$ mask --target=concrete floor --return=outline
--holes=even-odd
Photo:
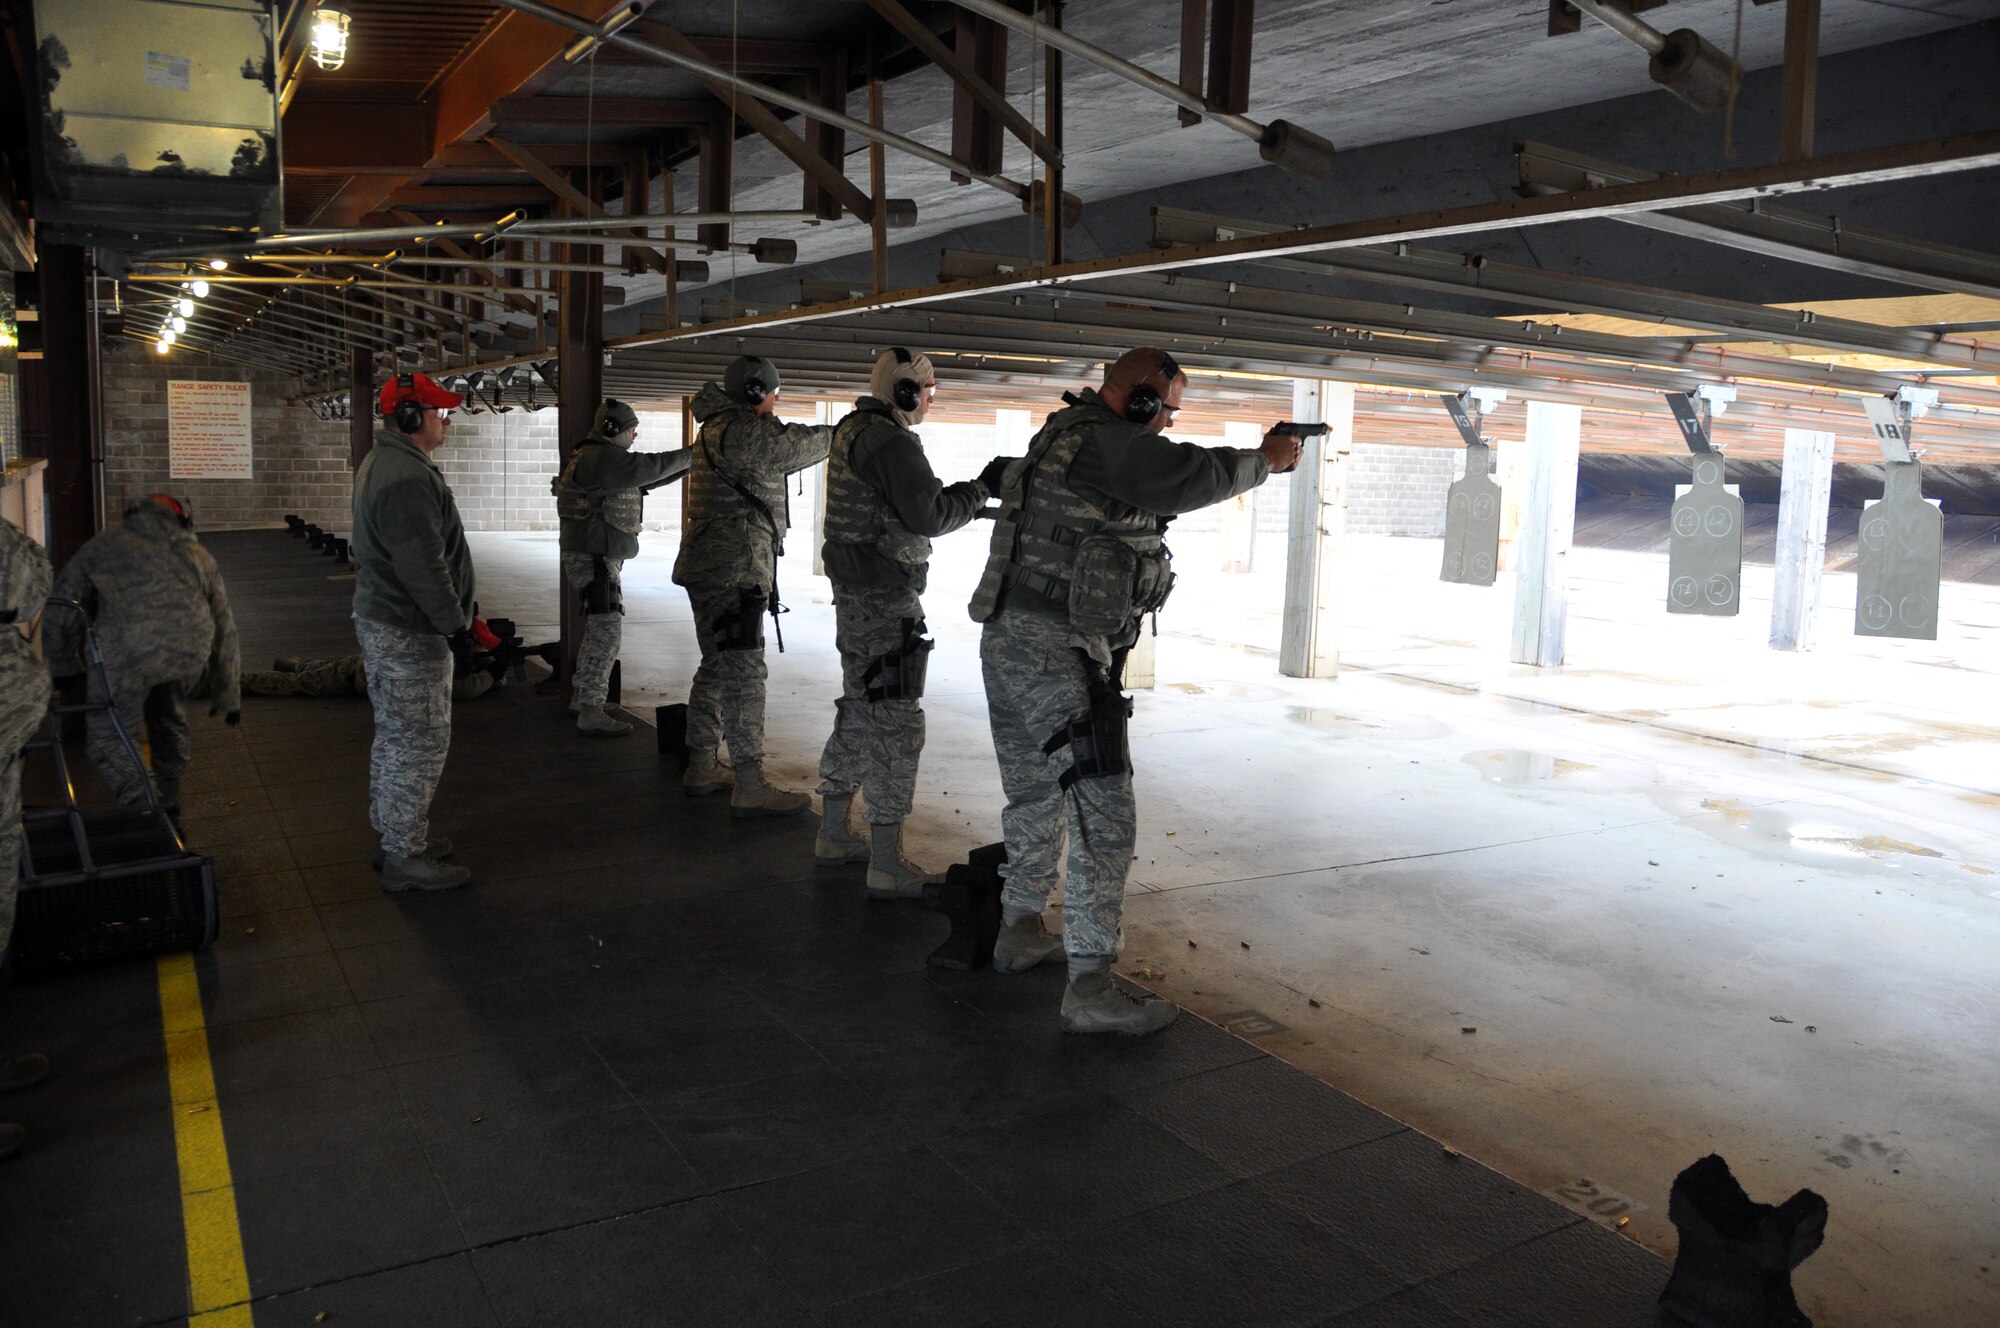
[[[1936,644],[1851,638],[1851,578],[1829,576],[1816,652],[1781,656],[1763,647],[1769,570],[1746,569],[1745,615],[1733,620],[1668,619],[1658,557],[1598,549],[1573,552],[1570,666],[1545,672],[1505,664],[1506,594],[1437,584],[1435,541],[1354,539],[1338,680],[1286,680],[1275,671],[1277,576],[1216,574],[1212,536],[1177,541],[1182,587],[1161,621],[1157,690],[1141,696],[1133,730],[1142,819],[1122,970],[1362,1099],[1661,1251],[1673,1248],[1665,1195],[1674,1173],[1709,1150],[1724,1154],[1755,1197],[1774,1202],[1808,1185],[1832,1204],[1827,1243],[1797,1278],[1807,1311],[1828,1328],[2000,1322],[2000,1200],[1995,1200],[2000,1070],[1986,1054],[2000,997],[2000,730],[1991,724],[2000,592],[1948,587],[1946,636]],[[961,611],[980,558],[976,540],[945,540],[933,578],[930,731],[911,843],[934,866],[997,836],[1000,791],[984,721],[973,626]],[[785,568],[787,654],[771,656],[770,762],[781,778],[809,782],[831,713],[831,608],[799,541]],[[626,699],[637,710],[682,697],[694,660],[685,597],[668,583],[672,540],[655,537],[627,573]],[[533,623],[553,617],[554,548],[550,536],[474,535],[485,607]]]

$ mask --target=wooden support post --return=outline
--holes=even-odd
[[[1523,462],[1516,592],[1510,652],[1512,662],[1543,667],[1559,666],[1564,658],[1567,606],[1567,569],[1574,528],[1582,411],[1579,406],[1532,401],[1528,402]]]
[[[566,464],[571,450],[587,433],[602,398],[603,342],[603,273],[565,271],[555,274],[558,324],[558,466]],[[576,598],[557,571],[561,649],[558,685],[567,688],[581,639],[581,625]],[[562,245],[559,250],[579,257],[565,261],[581,261],[587,250],[583,246]]]
[[[1198,97],[1204,95],[1203,79],[1205,42],[1207,33],[1207,0],[1183,0],[1180,36],[1179,86]],[[1190,127],[1201,122],[1202,114],[1182,107],[1178,111],[1179,124]]]
[[[678,326],[677,289],[678,276],[676,250],[669,245],[665,250],[668,259],[665,280],[663,311],[667,327],[671,329]],[[663,190],[662,215],[671,216],[675,210],[675,184],[673,167],[667,163],[664,151],[660,158],[662,165],[660,175]],[[670,241],[677,238],[677,228],[670,225],[664,231],[664,237]]]
[[[1820,594],[1835,442],[1834,433],[1787,428],[1774,559],[1775,569],[1769,642],[1771,649],[1793,651],[1810,649]]]
[[[1342,558],[1347,512],[1348,463],[1353,444],[1354,387],[1351,383],[1296,379],[1292,419],[1301,423],[1324,422],[1332,426],[1329,434],[1307,441],[1291,483],[1285,598],[1281,634],[1280,673],[1294,677],[1330,677],[1337,674],[1341,595]]]
[[[698,133],[698,210],[705,212],[727,212],[732,210],[735,118],[725,103]],[[703,245],[720,251],[732,237],[728,223],[704,223],[697,228],[697,235]]]
[[[1812,158],[1815,123],[1821,0],[1786,0],[1786,17],[1781,116],[1781,159],[1788,162]]]
[[[872,273],[875,293],[880,294],[888,291],[885,149],[879,141],[871,140],[868,148],[871,196],[873,211],[870,218]],[[867,91],[869,123],[878,128],[883,125],[883,82],[871,65]]]
[[[44,403],[48,462],[46,476],[51,558],[59,568],[102,526],[101,475],[98,418],[98,366],[89,308],[92,275],[88,252],[77,245],[42,245],[37,270],[41,295],[42,360],[25,362],[43,382],[27,395]]]
[[[1064,262],[1062,225],[1064,176],[1060,155],[1064,139],[1062,94],[1063,74],[1062,52],[1053,45],[1045,45],[1045,136],[1054,147],[1058,157],[1045,163],[1044,222],[1044,266],[1057,266]],[[1062,28],[1063,0],[1050,0],[1046,7],[1045,17],[1048,26],[1058,30]]]

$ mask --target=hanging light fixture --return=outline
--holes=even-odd
[[[337,70],[344,64],[351,18],[346,12],[333,4],[322,4],[314,12],[310,21],[311,55],[316,65],[325,70]]]
[[[169,342],[164,339],[156,341],[155,347],[156,353],[163,355],[166,354],[169,348]]]
[[[170,325],[176,334],[185,332],[187,325],[187,321],[183,316],[176,315],[170,321]]]
[[[177,338],[177,334],[172,328],[167,328],[162,331],[160,335],[160,344],[172,345]]]
[[[211,287],[205,279],[196,279],[192,282],[191,287],[194,297],[198,299],[208,297]]]
[[[194,299],[185,296],[179,298],[177,302],[177,308],[180,315],[184,317],[191,317],[194,312]]]
[[[211,270],[221,271],[227,269],[228,265],[228,260],[221,258],[213,258],[207,263]]]

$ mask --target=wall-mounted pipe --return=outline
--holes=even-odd
[[[1711,114],[1724,110],[1740,75],[1734,60],[1690,29],[1679,29],[1669,33],[1661,32],[1623,7],[1617,0],[1567,0],[1574,7],[1646,51],[1650,57],[1649,72],[1654,81],[1702,114]]]
[[[1096,66],[1211,119],[1257,142],[1262,159],[1287,171],[1311,179],[1322,178],[1330,171],[1335,154],[1334,145],[1323,137],[1283,119],[1275,120],[1266,125],[1248,116],[1224,110],[1178,84],[1058,28],[1045,25],[997,0],[954,0],[961,7]]]

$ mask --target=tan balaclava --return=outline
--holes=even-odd
[[[913,354],[903,347],[893,347],[878,356],[871,375],[871,395],[889,405],[897,422],[910,429],[922,422],[928,406],[923,389],[936,383],[935,371],[928,355]],[[899,383],[905,385],[900,400],[897,391]],[[917,385],[914,391],[908,386],[909,382]]]

